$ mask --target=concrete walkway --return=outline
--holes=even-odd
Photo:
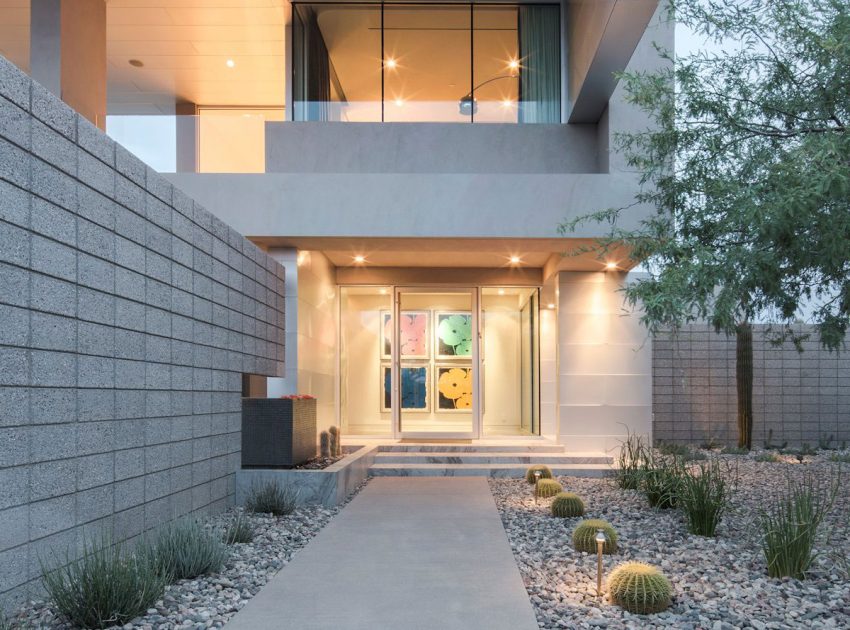
[[[227,630],[297,629],[302,630],[535,630],[538,626],[485,478],[478,477],[456,478],[376,478],[226,625]]]

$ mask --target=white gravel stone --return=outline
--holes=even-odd
[[[822,527],[817,559],[806,581],[768,578],[755,524],[759,509],[769,507],[771,499],[786,491],[788,477],[799,479],[807,471],[825,478],[838,467],[824,454],[804,458],[804,464],[791,455],[781,463],[755,462],[755,453],[748,456],[721,456],[737,468],[738,482],[729,512],[724,516],[715,539],[690,535],[681,511],[651,509],[640,492],[621,490],[610,479],[558,478],[566,490],[580,494],[586,504],[585,518],[602,518],[612,523],[619,533],[619,554],[604,557],[604,576],[623,561],[638,560],[659,566],[675,587],[672,608],[653,616],[632,615],[596,596],[596,556],[574,551],[571,542],[572,530],[581,518],[561,519],[550,516],[548,499],[535,504],[531,487],[521,479],[490,479],[490,486],[541,628],[660,628],[728,630],[735,628],[777,629],[782,628],[850,628],[850,582],[846,573],[850,543],[850,484],[843,483],[836,505]]]

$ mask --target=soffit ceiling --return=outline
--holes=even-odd
[[[107,0],[108,110],[110,114],[155,114],[174,113],[174,102],[190,102],[202,105],[284,106],[284,15],[283,0]],[[0,0],[0,52],[25,69],[29,68],[29,0]],[[129,65],[129,59],[139,59],[145,65],[140,68]],[[235,62],[233,69],[226,66],[228,58]]]

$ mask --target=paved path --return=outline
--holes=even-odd
[[[538,626],[485,478],[479,477],[455,478],[374,478],[300,553],[227,623],[226,630],[296,629],[301,630],[535,630]]]

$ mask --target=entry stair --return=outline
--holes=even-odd
[[[524,476],[528,467],[535,464],[546,464],[556,476],[592,477],[603,477],[612,469],[613,459],[609,455],[594,453],[567,453],[565,446],[548,443],[538,444],[524,442],[483,445],[441,443],[403,444],[392,444],[380,445],[369,471],[372,476],[477,476],[519,478]]]

